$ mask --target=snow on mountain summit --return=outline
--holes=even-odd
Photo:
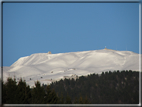
[[[38,54],[33,54],[29,56],[19,58],[15,63],[10,66],[16,66],[27,65],[31,65],[40,63],[40,62],[48,59],[48,55],[45,53],[36,53]]]
[[[9,74],[10,76],[14,76],[14,75],[18,78],[22,77],[31,85],[33,85],[35,80],[40,80],[41,83],[50,83],[52,79],[53,80],[57,80],[65,77],[66,76],[78,75],[78,76],[82,75],[86,75],[92,73],[96,73],[100,74],[102,71],[106,71],[111,70],[111,71],[116,70],[134,70],[138,71],[139,69],[139,54],[129,51],[119,51],[108,49],[104,49],[100,50],[96,50],[77,52],[61,53],[55,54],[43,53],[39,53],[33,54],[29,56],[19,58],[18,60],[9,67],[9,69],[4,69],[4,75]],[[32,78],[31,80],[28,78]]]

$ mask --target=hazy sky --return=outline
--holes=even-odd
[[[53,54],[57,53],[74,52],[81,51],[96,50],[107,48],[121,51],[126,49],[134,52],[139,53],[139,3],[4,3],[3,6],[3,66],[10,66],[17,60],[21,57],[28,56],[34,53],[46,53],[50,50]]]

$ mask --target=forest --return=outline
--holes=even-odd
[[[21,79],[17,84],[16,79],[8,78],[6,82],[2,82],[2,103],[5,104],[139,104],[139,72],[130,70],[126,70],[120,71],[118,70],[113,72],[109,71],[103,72],[100,74],[92,74],[85,76],[81,76],[75,79],[62,79],[59,81],[53,82],[49,85],[44,84],[40,84],[40,82],[39,81],[35,82],[35,87],[30,88],[30,87],[25,81]]]

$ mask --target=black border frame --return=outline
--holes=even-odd
[[[3,75],[3,3],[139,3],[140,7],[139,5],[139,12],[140,10],[139,14],[140,16],[138,17],[141,18],[142,18],[142,0],[90,0],[86,1],[88,0],[83,1],[79,0],[76,1],[72,0],[67,1],[67,0],[60,1],[58,0],[50,0],[46,1],[46,0],[41,1],[39,0],[34,0],[36,1],[32,0],[28,1],[29,0],[24,1],[20,0],[16,0],[10,1],[12,0],[7,0],[5,1],[1,1],[1,76],[0,87],[2,87]],[[2,91],[0,88],[0,107],[3,106],[7,106],[7,107],[10,106],[141,106],[142,99],[140,99],[141,95],[139,97],[139,104],[5,104],[3,105],[2,102]],[[139,30],[142,30],[142,20],[141,22],[139,18],[139,25]],[[139,79],[140,81],[142,73],[140,71],[139,76],[140,78]],[[141,91],[140,89],[141,83],[139,83],[139,92]],[[139,48],[139,54],[141,54],[142,53],[140,49],[140,46]],[[141,35],[141,31],[139,31],[139,38]],[[140,59],[139,58],[139,62],[141,62],[142,59]],[[140,42],[139,45],[139,46],[142,45]],[[140,66],[140,70],[142,71],[142,69]],[[138,64],[140,65],[142,63]],[[140,39],[139,41],[141,41]]]

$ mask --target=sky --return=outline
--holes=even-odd
[[[83,51],[96,50],[104,49],[106,45],[107,49],[112,49],[122,51],[126,50],[136,52],[134,53],[139,53],[139,3],[3,3],[3,66],[10,66],[21,57],[28,56],[35,53],[46,53],[50,50],[52,54],[60,53],[73,52]]]

